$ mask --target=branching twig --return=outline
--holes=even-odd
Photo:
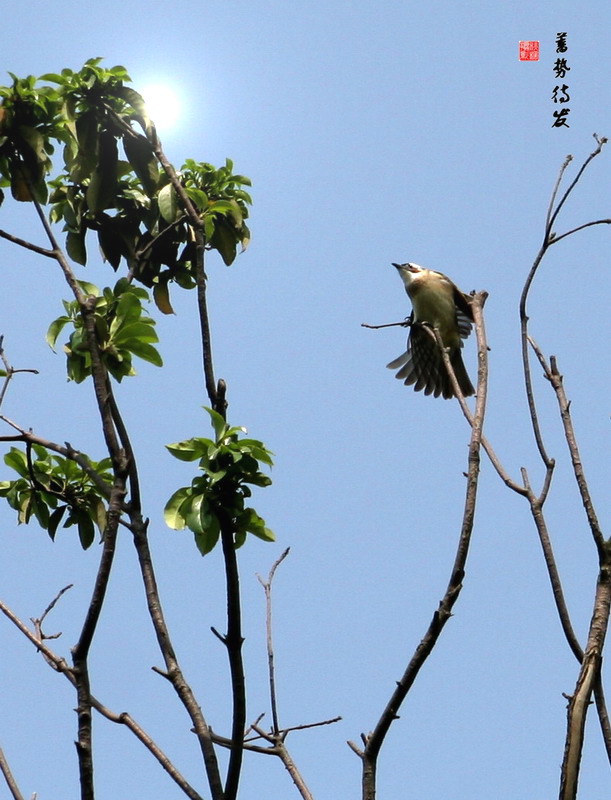
[[[594,506],[585,475],[570,412],[570,404],[565,393],[562,376],[558,369],[556,357],[552,356],[549,364],[535,341],[529,336],[528,340],[542,367],[545,375],[554,390],[557,400],[570,456],[576,481],[595,545],[599,554],[599,558],[602,562],[606,555],[605,539],[595,511]]]
[[[277,569],[290,552],[290,548],[287,548],[275,562],[270,570],[267,581],[263,581],[261,577],[256,575],[264,590],[266,601],[266,633],[268,664],[268,672],[270,696],[270,701],[272,717],[272,731],[276,736],[280,729],[278,717],[275,678],[273,639],[272,616],[272,584],[275,573]]]
[[[12,378],[15,374],[24,372],[36,374],[39,374],[39,371],[35,369],[28,369],[24,368],[18,369],[12,367],[7,358],[3,346],[4,337],[0,334],[0,358],[5,369],[6,374],[4,378],[4,381],[0,390],[0,407],[1,407],[5,396]]]
[[[605,702],[601,677],[602,654],[611,606],[611,544],[605,540],[598,522],[585,477],[570,414],[570,405],[565,394],[560,374],[553,356],[549,365],[528,330],[527,300],[533,280],[544,256],[551,245],[585,228],[601,224],[610,224],[611,220],[605,219],[582,224],[559,236],[555,235],[552,228],[562,208],[589,164],[601,151],[608,139],[594,135],[598,146],[584,162],[558,203],[554,206],[561,181],[571,157],[567,157],[560,171],[548,209],[543,242],[525,282],[520,302],[520,316],[523,368],[529,408],[536,443],[547,473],[539,497],[532,491],[525,469],[523,476],[531,511],[539,534],[559,616],[568,642],[581,667],[575,691],[570,700],[568,708],[567,731],[561,777],[560,800],[572,800],[576,797],[587,711],[593,692],[595,696],[598,714],[608,756],[611,763],[611,727]],[[554,463],[545,450],[534,395],[529,358],[529,346],[533,349],[556,395],[575,476],[598,554],[600,567],[593,613],[585,652],[581,649],[572,628],[543,515],[543,506],[550,486]]]
[[[95,696],[91,695],[90,699],[91,707],[111,722],[125,725],[149,751],[190,800],[203,800],[201,796],[186,780],[177,769],[169,758],[127,712],[118,713],[114,712],[98,700]],[[0,600],[0,610],[29,640],[41,653],[53,669],[65,675],[72,685],[76,688],[77,680],[73,670],[64,659],[53,652],[44,642],[49,636],[43,636],[38,628],[36,635]],[[35,623],[41,623],[44,618],[68,587],[61,590],[42,615]]]

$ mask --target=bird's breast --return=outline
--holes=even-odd
[[[433,326],[438,328],[445,345],[449,346],[455,344],[454,339],[459,340],[456,318],[456,308],[451,286],[446,285],[443,280],[432,280],[424,281],[413,281],[408,291],[413,307],[415,320],[419,322],[426,322]]]

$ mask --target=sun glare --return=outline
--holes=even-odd
[[[175,90],[168,85],[160,84],[151,84],[144,87],[140,92],[146,103],[148,115],[151,119],[161,134],[177,125],[180,117],[180,100]]]

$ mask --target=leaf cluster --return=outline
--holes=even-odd
[[[98,59],[89,59],[78,73],[68,69],[34,78],[19,79],[13,76],[13,86],[0,88],[0,181],[10,186],[16,200],[50,202],[50,221],[63,224],[68,255],[81,266],[87,263],[87,236],[94,233],[103,256],[116,272],[124,261],[131,276],[153,290],[155,300],[162,313],[172,313],[168,286],[171,281],[186,289],[195,286],[192,266],[195,253],[195,234],[166,172],[160,170],[155,152],[156,132],[148,116],[144,98],[126,83],[131,79],[122,65],[104,69]],[[207,163],[188,160],[179,171],[179,178],[199,216],[204,231],[206,248],[217,250],[227,266],[234,262],[238,247],[246,248],[251,235],[246,224],[251,197],[242,187],[251,185],[247,177],[234,174],[231,160],[218,169]],[[58,141],[63,146],[63,165],[55,165],[56,177],[47,178],[53,167],[51,156]],[[38,86],[40,80],[54,85]]]
[[[251,507],[246,507],[244,501],[252,495],[250,485],[264,487],[271,484],[271,479],[260,471],[260,462],[269,466],[273,464],[272,455],[261,441],[239,437],[246,430],[241,427],[230,427],[221,415],[209,408],[205,409],[210,415],[216,439],[194,438],[165,446],[172,455],[182,461],[199,461],[199,468],[202,474],[194,478],[190,486],[180,488],[172,494],[164,509],[165,521],[171,529],[180,530],[187,528],[193,532],[198,549],[203,556],[211,551],[218,541],[221,531],[231,530],[235,547],[241,547],[249,532],[266,541],[274,541],[274,533],[266,527],[264,519]]]
[[[0,482],[0,494],[17,513],[18,523],[29,523],[33,516],[53,540],[62,521],[62,528],[77,526],[81,546],[86,549],[94,542],[94,526],[103,534],[106,523],[106,506],[103,493],[79,464],[72,460],[49,452],[45,447],[34,444],[25,452],[13,446],[4,457],[4,463],[18,473],[19,479]],[[109,491],[112,483],[111,461],[107,458],[99,462],[88,461],[101,480],[107,483]]]
[[[35,88],[37,80],[33,75],[21,79],[9,72],[13,80],[13,86],[0,88],[0,186],[10,186],[13,198],[19,201],[30,201],[35,197],[40,203],[46,203],[47,197],[46,177],[52,168],[51,156],[55,149],[52,140],[63,138],[59,98],[51,87]],[[0,187],[0,205],[5,197]]]
[[[162,366],[162,358],[153,343],[158,342],[154,320],[146,314],[141,302],[149,300],[148,292],[144,289],[131,285],[127,279],[121,278],[113,289],[106,287],[102,292],[92,284],[80,281],[79,285],[92,301],[89,305],[89,313],[93,316],[96,335],[100,356],[108,372],[119,382],[126,376],[135,374],[131,357],[136,356],[157,366]],[[86,379],[92,372],[92,361],[81,305],[76,301],[63,301],[65,314],[54,320],[49,327],[46,337],[48,343],[54,349],[58,338],[64,327],[70,323],[74,329],[64,347],[67,357],[67,370],[69,379],[79,383]]]

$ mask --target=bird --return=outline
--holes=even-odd
[[[425,268],[413,263],[393,264],[403,281],[414,310],[406,322],[410,327],[406,351],[387,365],[389,369],[399,369],[395,377],[404,381],[405,385],[414,385],[414,391],[424,390],[425,395],[443,396],[446,400],[454,397],[455,393],[439,347],[430,329],[436,328],[446,349],[459,386],[464,396],[472,396],[475,392],[460,354],[464,339],[468,337],[472,329],[473,315],[470,297],[459,290],[457,286],[443,273]]]

